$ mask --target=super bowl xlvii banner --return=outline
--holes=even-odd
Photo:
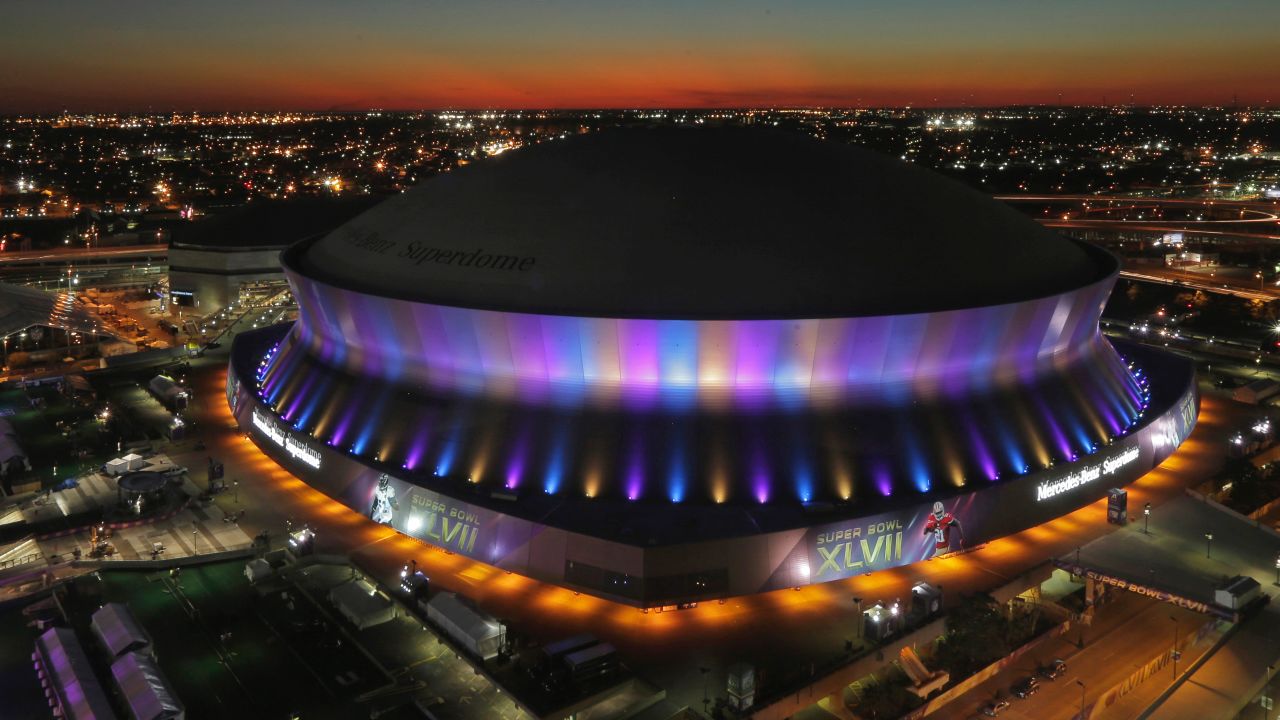
[[[978,495],[971,494],[906,510],[859,518],[816,528],[811,532],[809,540],[809,560],[810,582],[823,582],[921,561],[965,549],[971,536],[981,535],[971,508]]]
[[[806,537],[808,560],[809,582],[824,582],[917,562],[968,549],[993,539],[1048,521],[1098,499],[1110,488],[1124,486],[1153,466],[1149,434],[1145,429],[1079,461],[997,483],[967,493],[890,512],[814,527]],[[1169,431],[1180,438],[1187,432],[1180,426]]]
[[[364,509],[371,519],[446,550],[504,568],[523,568],[527,563],[528,545],[536,533],[534,525],[526,520],[458,500],[386,474],[368,470],[356,485],[364,489],[365,496],[356,507]]]

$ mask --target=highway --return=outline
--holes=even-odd
[[[1169,285],[1175,285],[1190,289],[1232,295],[1252,300],[1272,301],[1280,298],[1280,288],[1260,286],[1258,282],[1242,278],[1226,277],[1208,277],[1203,273],[1191,272],[1170,268],[1131,265],[1121,270],[1120,275],[1125,278]]]
[[[168,244],[149,244],[124,246],[87,248],[72,246],[40,250],[20,251],[9,251],[0,253],[0,270],[28,265],[67,264],[101,264],[106,260],[117,260],[131,257],[154,260],[167,259]]]
[[[869,604],[877,600],[905,597],[919,579],[944,587],[949,598],[998,586],[1050,557],[1066,553],[1113,528],[1106,523],[1104,500],[1047,524],[992,542],[968,554],[870,574],[849,580],[726,600],[679,612],[649,613],[508,573],[399,534],[334,501],[291,475],[260,451],[251,439],[236,431],[225,398],[225,364],[212,360],[193,371],[192,384],[198,395],[190,413],[199,423],[207,450],[171,453],[179,463],[200,469],[209,455],[225,462],[227,480],[238,479],[240,506],[248,510],[243,524],[249,534],[268,528],[278,538],[288,520],[315,528],[322,552],[347,553],[370,573],[391,583],[405,563],[414,558],[436,587],[460,592],[508,623],[517,634],[545,641],[588,631],[615,644],[632,667],[666,688],[676,704],[700,705],[703,680],[689,670],[698,665],[712,668],[710,686],[724,688],[723,668],[737,659],[751,662],[762,671],[764,689],[810,678],[810,670],[845,658],[844,640],[854,637],[856,615],[851,598],[859,595]],[[1159,505],[1220,467],[1227,437],[1254,409],[1210,397],[1206,397],[1196,431],[1173,456],[1130,488],[1130,503]]]

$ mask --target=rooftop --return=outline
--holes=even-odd
[[[371,194],[339,198],[301,198],[285,201],[265,201],[251,203],[192,222],[172,224],[171,245],[179,247],[194,247],[204,249],[239,249],[255,247],[286,247],[294,242],[323,235],[382,201],[385,197]]]
[[[286,259],[293,268],[322,281],[360,291],[446,305],[553,314],[622,317],[726,318],[863,316],[921,312],[1008,303],[1064,292],[1101,279],[1114,270],[1112,259],[1052,232],[989,197],[931,171],[859,147],[773,131],[729,127],[701,128],[612,129],[518,150],[433,179],[368,211]]]

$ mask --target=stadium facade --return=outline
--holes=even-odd
[[[290,246],[281,259],[300,308],[297,322],[239,336],[232,351],[227,397],[240,425],[278,462],[328,495],[404,533],[501,568],[626,603],[658,606],[823,582],[954,553],[1068,513],[1139,477],[1172,453],[1194,426],[1198,405],[1192,367],[1180,359],[1136,346],[1117,347],[1099,332],[1098,318],[1117,276],[1118,262],[1102,250],[1055,235],[990,199],[930,172],[853,147],[762,130],[665,128],[610,131],[539,145],[436,178],[357,217],[325,237]]]

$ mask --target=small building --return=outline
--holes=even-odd
[[[164,375],[157,375],[149,382],[148,386],[151,392],[161,404],[172,410],[180,410],[186,407],[189,396],[189,392],[169,377]]]
[[[1280,392],[1280,383],[1270,379],[1262,378],[1235,389],[1233,393],[1233,398],[1238,401],[1253,404],[1257,404]]]
[[[454,593],[442,592],[426,604],[428,619],[443,630],[453,641],[484,661],[495,657],[501,649],[505,628],[497,620]]]
[[[18,442],[15,434],[9,431],[0,430],[0,476],[6,476],[19,469],[30,470],[30,464],[24,450]]]
[[[134,453],[130,453],[124,456],[107,461],[103,469],[106,474],[110,476],[118,476],[130,472],[140,470],[146,463],[145,459],[139,455]]]
[[[574,652],[564,656],[563,662],[571,680],[578,683],[588,682],[611,675],[617,667],[618,659],[616,650],[611,644],[601,643]]]
[[[126,604],[118,603],[107,603],[92,614],[90,625],[95,635],[112,658],[117,658],[129,652],[139,652],[150,655],[152,642],[150,637],[142,627]]]
[[[184,720],[185,709],[152,657],[138,652],[129,652],[120,657],[111,666],[112,675],[128,708],[130,717],[134,720]]]
[[[329,599],[343,616],[359,629],[366,629],[392,620],[395,616],[395,605],[373,585],[362,579],[345,583],[330,589]]]
[[[203,219],[174,226],[168,258],[171,304],[195,308],[197,315],[209,315],[236,302],[246,293],[268,294],[286,286],[279,258],[280,252],[294,242],[323,235],[381,201],[383,196],[362,195],[342,198],[303,198],[274,202],[258,202],[234,208]]]
[[[1261,586],[1253,577],[1238,575],[1227,581],[1215,590],[1214,601],[1217,605],[1239,612],[1261,597]]]
[[[70,720],[113,720],[116,715],[94,673],[87,655],[71,628],[50,628],[37,639],[33,658],[55,714]]]
[[[257,558],[245,564],[244,573],[247,580],[252,584],[256,584],[258,581],[271,576],[273,571],[269,563],[264,558]]]

